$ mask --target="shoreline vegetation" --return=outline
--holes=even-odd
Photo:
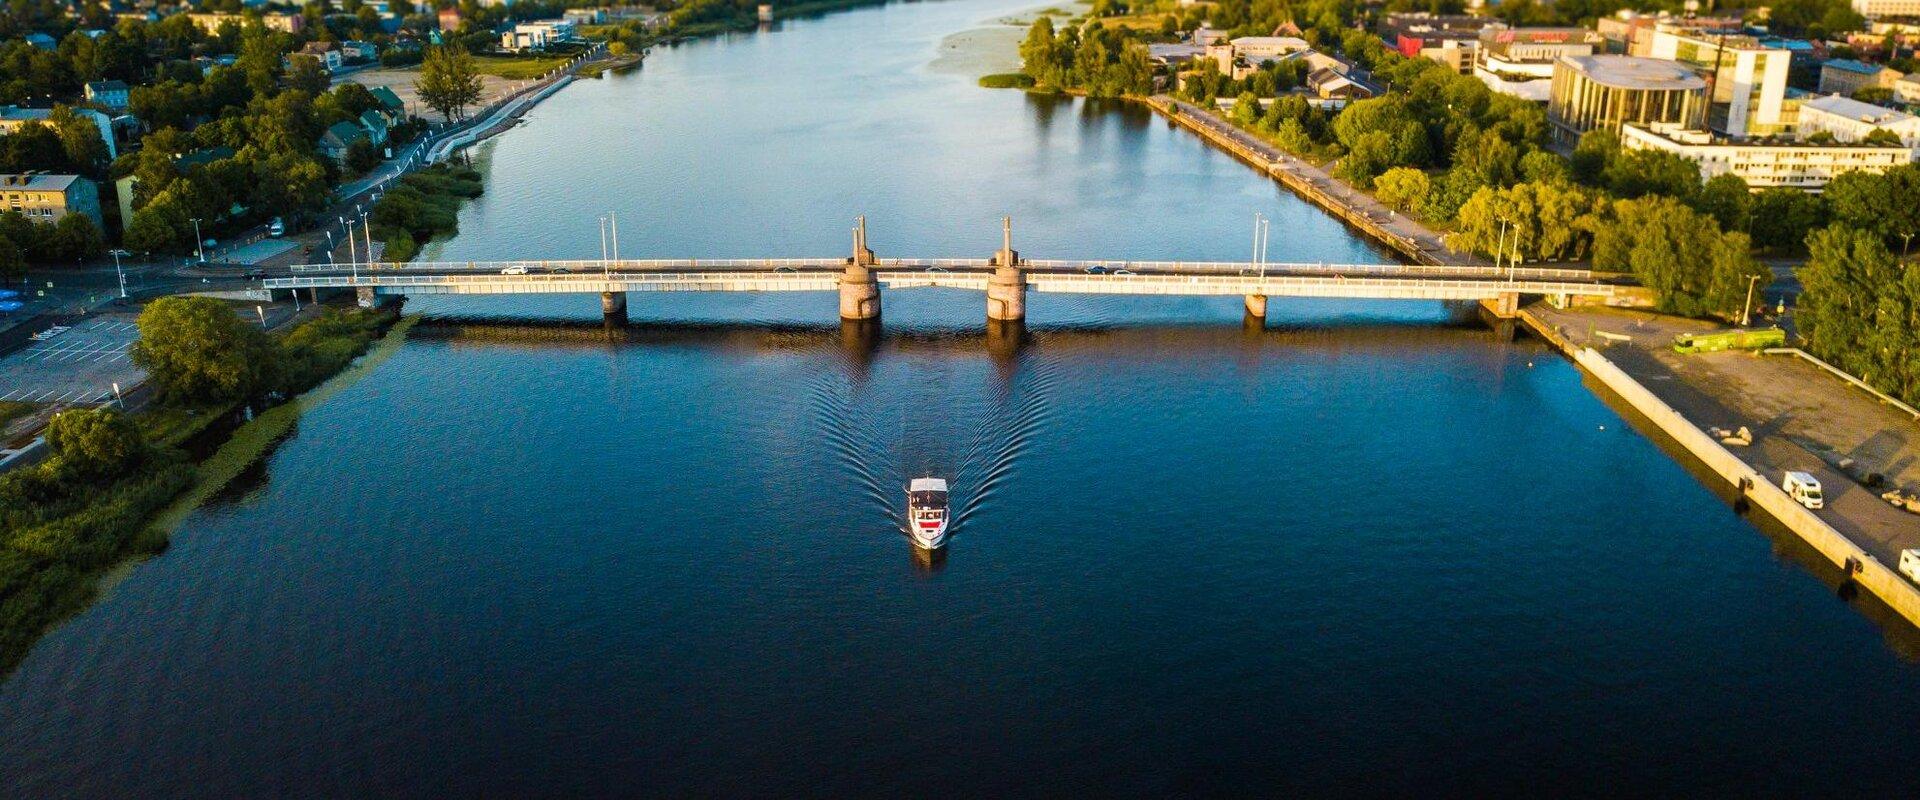
[[[48,428],[50,455],[42,463],[0,475],[0,614],[0,675],[11,673],[45,632],[88,606],[99,593],[102,580],[133,558],[162,553],[177,522],[276,443],[301,411],[337,391],[335,384],[365,370],[342,372],[392,328],[388,341],[406,333],[396,310],[321,307],[312,318],[277,336],[260,333],[224,302],[205,298],[169,298],[156,302],[161,314],[189,311],[214,324],[253,334],[247,355],[272,362],[250,370],[261,390],[242,397],[206,398],[161,388],[159,399],[132,413],[110,408],[65,410]],[[233,363],[214,359],[189,367],[195,379],[225,380]],[[167,357],[141,351],[150,370],[168,370]],[[143,329],[156,321],[152,307],[142,315]]]
[[[484,179],[477,169],[465,164],[442,163],[406,174],[372,206],[371,224],[385,245],[384,261],[397,264],[411,261],[425,244],[437,236],[455,234],[458,230],[458,213],[463,202],[484,194]]]

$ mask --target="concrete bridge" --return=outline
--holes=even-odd
[[[443,294],[600,293],[605,314],[624,316],[629,291],[837,291],[842,320],[872,320],[880,317],[882,288],[946,287],[983,291],[989,321],[1023,321],[1026,292],[1155,295],[1241,295],[1251,316],[1264,318],[1269,296],[1478,301],[1503,319],[1516,313],[1521,295],[1612,297],[1618,287],[1588,270],[1462,266],[1025,259],[1012,248],[1010,225],[1004,219],[1002,248],[986,259],[879,258],[868,248],[863,219],[856,229],[850,258],[747,259],[583,260],[295,265],[286,276],[265,278],[262,288],[274,290],[352,288],[367,305],[378,295]]]

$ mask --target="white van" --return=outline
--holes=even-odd
[[[1920,584],[1920,549],[1906,549],[1901,552],[1898,564],[1898,571],[1916,584]]]
[[[1809,509],[1819,509],[1823,507],[1822,487],[1818,480],[1808,472],[1790,471],[1785,473],[1781,486],[1782,490],[1789,494],[1793,499]]]

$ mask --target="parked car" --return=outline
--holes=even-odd
[[[1820,509],[1824,505],[1821,483],[1808,472],[1790,471],[1785,473],[1781,487],[1794,500],[1809,509]]]
[[[528,268],[523,265],[513,265],[501,270],[499,274],[506,275],[524,275],[528,274]]]
[[[1906,549],[1901,552],[1898,563],[1898,571],[1916,584],[1920,584],[1920,549]]]
[[[285,233],[285,225],[282,218],[276,217],[270,222],[268,229],[269,236],[276,238],[283,236]]]

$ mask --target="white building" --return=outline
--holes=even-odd
[[[1685,130],[1669,125],[1642,126],[1626,123],[1620,130],[1622,146],[1631,149],[1660,150],[1674,153],[1697,163],[1703,180],[1730,173],[1743,179],[1754,190],[1783,186],[1817,193],[1836,176],[1857,171],[1880,173],[1913,160],[1913,151],[1905,146],[1889,147],[1854,144],[1817,145],[1796,143],[1731,142],[1699,130]]]
[[[545,20],[515,24],[514,29],[502,33],[501,47],[508,50],[521,51],[532,49],[542,49],[575,39],[575,27],[573,23],[563,20]]]
[[[1282,60],[1310,49],[1308,43],[1300,38],[1267,36],[1263,37],[1242,37],[1227,41],[1217,41],[1205,47],[1205,54],[1216,62],[1221,72],[1237,80],[1242,79],[1269,63]]]
[[[1555,64],[1561,56],[1591,56],[1603,41],[1598,35],[1581,28],[1534,28],[1520,29],[1496,28],[1482,31],[1474,54],[1472,74],[1495,91],[1541,103],[1548,103]]]
[[[1649,57],[1683,63],[1708,80],[1710,91],[1708,121],[1710,129],[1732,136],[1769,136],[1791,130],[1791,111],[1785,100],[1792,51],[1767,47],[1751,36],[1725,34],[1673,25],[1658,25],[1649,46]]]
[[[1838,95],[1831,95],[1801,102],[1797,130],[1802,140],[1818,132],[1830,133],[1838,142],[1848,143],[1860,141],[1875,130],[1886,130],[1895,135],[1910,148],[1920,146],[1920,118],[1907,113],[1862,102]]]
[[[1854,11],[1870,19],[1886,17],[1909,17],[1920,16],[1920,0],[1852,0],[1851,5]]]

